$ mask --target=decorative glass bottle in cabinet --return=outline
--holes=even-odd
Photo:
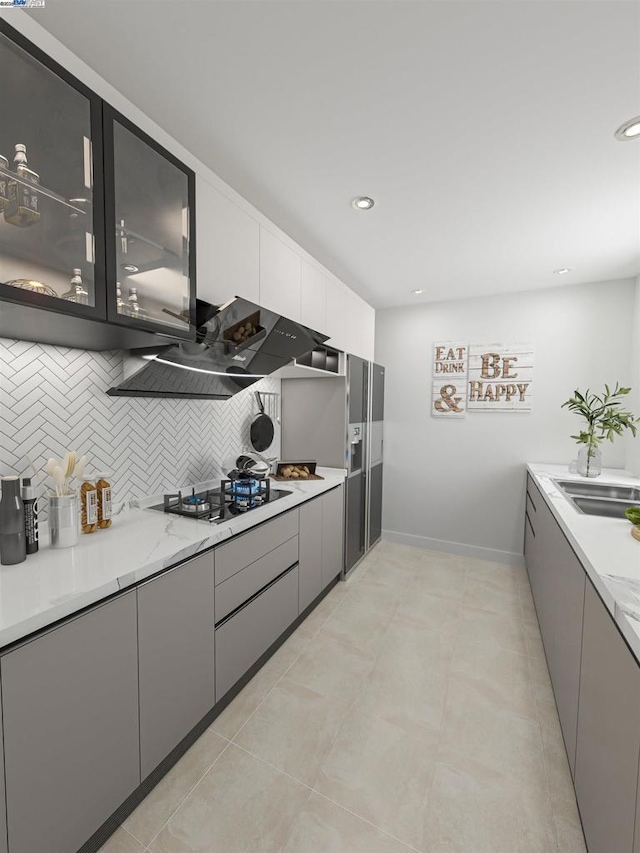
[[[113,238],[107,237],[107,272],[108,316],[113,321],[184,337],[194,337],[195,275],[194,217],[195,175],[168,152],[123,117],[106,105],[104,109],[106,212],[107,230],[112,229]]]
[[[3,298],[98,319],[106,318],[104,291],[104,240],[102,180],[102,104],[99,98],[4,22],[0,20],[0,78],[3,82],[0,92],[0,293]],[[98,179],[94,187],[94,172]]]

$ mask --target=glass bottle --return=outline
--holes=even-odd
[[[15,144],[16,153],[14,159],[16,175],[28,183],[18,182],[10,179],[8,184],[9,198],[9,203],[4,212],[5,221],[20,227],[27,227],[40,222],[39,199],[38,195],[28,184],[38,185],[39,181],[39,175],[27,166],[26,148],[25,144]]]
[[[96,473],[97,503],[98,519],[97,524],[100,529],[109,528],[112,524],[112,508],[111,485],[108,479],[110,475],[106,472]]]
[[[139,303],[138,299],[137,288],[130,288],[129,291],[128,301],[129,305],[128,306],[129,310],[128,312],[130,316],[135,317],[140,316],[143,312]]]
[[[70,281],[70,289],[64,293],[61,298],[67,301],[83,305],[89,305],[89,295],[82,281],[81,273],[81,269],[75,268],[73,270],[73,275]]]
[[[0,174],[0,210],[5,210],[9,205],[9,189],[8,185],[9,181],[8,177],[4,174]],[[7,158],[0,154],[0,169],[7,171],[9,171],[9,163]]]
[[[121,284],[118,280],[116,283],[116,302],[117,312],[121,314],[127,315],[129,313],[128,306],[125,302],[122,296],[122,291]]]
[[[98,498],[96,486],[91,478],[83,478],[82,485],[80,490],[81,516],[81,529],[83,533],[94,533],[98,528]]]

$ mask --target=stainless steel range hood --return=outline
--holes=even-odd
[[[117,386],[106,392],[112,396],[159,397],[195,399],[227,399],[323,343],[328,337],[280,315],[237,296],[219,308],[197,299],[197,342],[179,342],[161,349],[132,351],[132,355],[141,357],[147,361],[143,366]]]

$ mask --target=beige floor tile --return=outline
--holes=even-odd
[[[514,592],[529,588],[528,578],[524,567],[473,559],[469,559],[467,563],[467,573],[469,577],[473,577],[485,579],[490,579],[493,584],[506,590]]]
[[[323,763],[314,786],[316,790],[405,843],[422,849],[424,816],[429,797],[437,748],[437,734],[416,726],[402,725],[360,712],[356,703],[350,710],[330,753]]]
[[[115,832],[100,850],[99,853],[144,853],[144,847],[137,842],[126,830],[121,827]]]
[[[339,806],[313,792],[301,813],[283,853],[409,853],[410,849]]]
[[[219,736],[210,727],[198,740],[125,821],[124,826],[143,846],[147,846],[178,807],[182,801],[216,760],[228,742]]]
[[[339,583],[314,609],[301,624],[295,633],[310,640],[319,630],[343,599],[346,594],[345,584]]]
[[[282,675],[285,673],[309,644],[309,638],[302,633],[301,634],[296,631],[287,639],[269,659],[264,665],[267,670],[275,674]]]
[[[467,574],[466,582],[463,599],[464,604],[472,607],[502,615],[509,614],[519,620],[521,616],[521,607],[519,594],[517,588],[510,588],[503,583],[501,579],[497,579],[489,573],[480,576]]]
[[[366,571],[360,576],[361,580],[371,581],[379,583],[397,590],[405,587],[412,582],[416,571],[416,566],[414,561],[399,560],[394,560],[390,558],[380,557],[373,561],[366,567]]]
[[[442,753],[434,769],[434,777],[429,800],[429,808],[425,817],[423,850],[427,853],[556,853],[555,836],[550,802],[546,792],[535,785],[514,785],[513,778],[472,760],[463,753],[454,750]]]
[[[373,609],[369,603],[351,599],[347,596],[337,607],[322,626],[323,634],[330,636],[344,643],[366,652],[375,652],[384,640],[384,636],[393,616],[394,609]]]
[[[585,841],[579,814],[575,800],[571,802],[552,801],[555,827],[559,853],[587,853]]]
[[[231,744],[187,798],[150,846],[151,853],[279,853],[286,842],[295,821],[309,796],[309,789]]]
[[[548,667],[546,662],[546,658],[539,656],[529,656],[528,659],[529,668],[536,693],[538,701],[550,703],[555,703]]]
[[[212,729],[223,737],[231,740],[279,680],[281,675],[277,667],[274,671],[265,665],[232,701],[212,723]]]
[[[370,610],[388,615],[394,615],[402,594],[400,589],[391,585],[386,585],[370,579],[366,575],[349,588],[344,598],[337,607],[352,606],[363,606]]]
[[[307,785],[313,785],[319,766],[330,750],[348,708],[349,703],[331,696],[322,695],[290,680],[286,676],[273,690],[246,724],[235,737],[234,741],[243,748]]]
[[[327,697],[333,697],[340,701],[351,701],[360,688],[362,683],[372,670],[375,660],[375,654],[342,643],[338,640],[320,631],[287,672],[287,679],[293,681]]]
[[[451,675],[449,682],[445,715],[441,736],[441,744],[445,750],[454,750],[485,766],[490,767],[524,785],[536,785],[546,793],[547,778],[540,727],[536,720],[514,713],[506,707],[505,703],[492,684]]]
[[[431,556],[429,552],[425,552],[426,556],[419,562],[413,583],[416,588],[435,596],[462,600],[465,591],[466,577],[466,570],[462,558],[450,557],[446,555],[446,559]]]
[[[362,712],[397,722],[404,720],[438,730],[443,720],[453,648],[453,637],[445,633],[434,632],[418,623],[397,616],[390,626],[372,671],[364,682],[356,701]]]
[[[491,648],[496,645],[502,648],[527,656],[528,652],[524,630],[521,622],[518,616],[508,612],[496,613],[481,609],[464,605],[460,607],[457,629],[460,636],[475,640],[487,648]]]
[[[401,598],[396,614],[396,619],[409,619],[428,628],[450,633],[456,631],[460,612],[460,603],[457,599],[440,597],[432,594],[429,590],[425,590],[414,584],[410,590]]]
[[[480,643],[467,635],[454,637],[451,670],[456,676],[478,682],[507,710],[538,721],[535,686],[528,667],[528,662],[522,655],[494,644]]]

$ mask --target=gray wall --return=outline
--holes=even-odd
[[[412,544],[473,554],[491,559],[518,560],[522,552],[525,468],[527,461],[568,464],[576,455],[576,447],[569,436],[577,430],[579,419],[559,407],[576,386],[598,388],[605,382],[632,383],[632,324],[635,290],[634,281],[618,281],[527,292],[512,295],[436,303],[378,311],[377,318],[376,361],[386,366],[384,535]],[[430,417],[431,374],[431,344],[437,340],[532,342],[536,346],[534,400],[532,413],[469,413],[465,419],[450,421]],[[605,467],[625,467],[625,442],[621,440],[603,447]]]

